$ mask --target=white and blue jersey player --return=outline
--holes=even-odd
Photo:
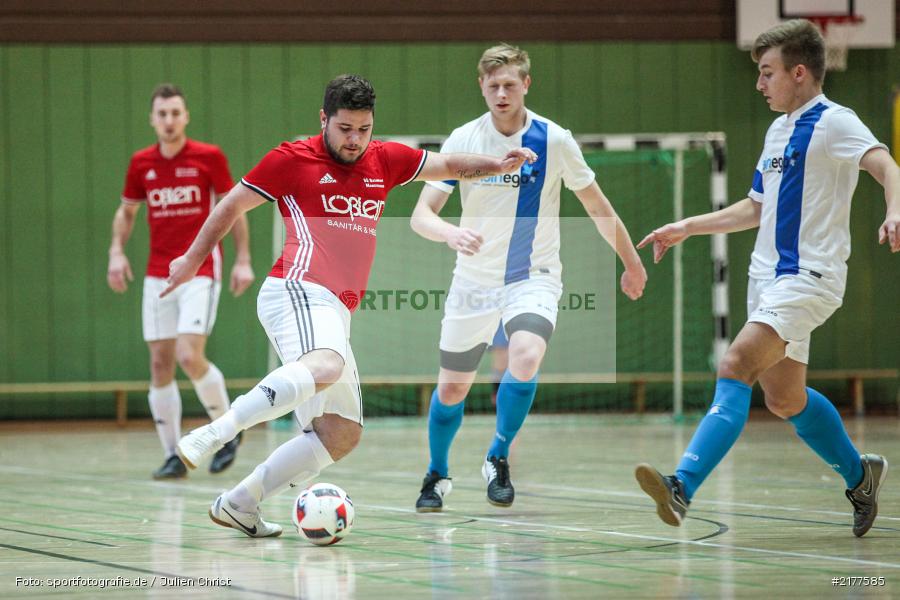
[[[497,429],[483,465],[488,501],[497,506],[511,506],[515,492],[509,478],[508,449],[527,416],[535,395],[538,371],[556,322],[558,302],[562,292],[559,225],[560,193],[562,184],[575,193],[607,242],[614,248],[625,266],[620,287],[633,300],[642,295],[647,275],[625,227],[598,186],[570,132],[525,108],[524,98],[531,83],[528,54],[513,46],[501,45],[486,50],[478,63],[479,81],[489,112],[451,132],[441,152],[492,152],[520,146],[532,149],[539,158],[516,173],[461,182],[462,215],[458,227],[437,216],[456,186],[457,181],[431,182],[422,192],[412,218],[412,228],[427,239],[446,243],[459,254],[445,307],[440,339],[440,370],[429,413],[430,463],[416,507],[419,512],[440,511],[450,487],[448,459],[450,446],[462,420],[465,399],[474,380],[478,363],[501,323],[509,340],[509,362],[497,391]]]
[[[805,385],[811,332],[826,321],[842,304],[850,251],[849,206],[862,168],[886,188],[887,217],[879,230],[879,242],[888,243],[893,252],[900,251],[900,171],[889,154],[852,110],[834,103],[823,95],[824,45],[821,35],[809,21],[794,19],[759,35],[751,53],[759,68],[757,87],[774,111],[784,112],[769,128],[748,197],[719,212],[694,217],[659,228],[646,237],[638,247],[652,242],[657,263],[667,249],[692,235],[759,229],[749,268],[748,320],[719,364],[715,398],[672,476],[663,476],[648,464],[638,465],[635,475],[643,490],[656,501],[658,514],[668,525],[680,525],[695,491],[736,441],[748,416],[752,384],[759,380],[768,410],[792,423],[798,436],[844,479],[854,512],[853,533],[860,537],[870,529],[877,514],[878,493],[889,469],[885,457],[873,454],[860,455],[850,439],[833,404],[819,392]]]

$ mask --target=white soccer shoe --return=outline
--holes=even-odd
[[[262,519],[259,511],[249,513],[237,510],[232,504],[225,499],[225,495],[221,494],[214,502],[209,509],[209,515],[212,521],[221,526],[236,529],[250,537],[256,538],[281,536],[283,530],[280,525],[267,522]]]
[[[193,430],[182,438],[178,443],[175,451],[189,469],[195,469],[206,458],[212,455],[224,446],[224,442],[220,440],[218,434],[210,423]]]

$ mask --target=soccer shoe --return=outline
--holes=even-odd
[[[200,462],[223,447],[224,443],[220,441],[217,433],[210,423],[199,428],[193,430],[179,441],[176,447],[176,452],[188,468],[195,469]]]
[[[663,476],[647,463],[638,464],[635,470],[635,476],[642,490],[656,502],[658,515],[662,521],[671,526],[680,526],[683,521],[690,503],[685,496],[683,483],[674,476]]]
[[[443,508],[443,498],[447,496],[452,489],[451,479],[440,476],[436,471],[431,471],[424,479],[420,495],[416,502],[416,511],[421,513],[424,512],[441,512]]]
[[[187,473],[187,468],[177,455],[172,455],[167,459],[160,468],[153,472],[152,477],[157,480],[168,479],[178,479],[186,477]]]
[[[237,510],[232,504],[225,499],[225,495],[221,494],[214,502],[209,509],[209,515],[212,521],[224,527],[234,528],[251,537],[257,538],[266,537],[276,537],[282,535],[282,527],[277,524],[267,522],[262,519],[259,511],[249,513]]]
[[[228,442],[219,450],[215,454],[209,468],[209,472],[215,474],[222,472],[230,466],[234,461],[236,457],[237,449],[241,442],[242,438],[242,432],[239,432],[235,438]]]
[[[860,457],[863,469],[863,479],[853,490],[848,489],[844,492],[854,508],[854,517],[853,532],[855,536],[862,537],[872,527],[878,511],[878,498],[880,490],[888,471],[888,462],[883,456],[872,454],[865,454]]]
[[[509,477],[509,464],[507,458],[500,458],[492,456],[486,459],[482,467],[482,474],[488,484],[487,489],[487,498],[490,503],[496,506],[505,507],[511,506],[514,500],[514,489]]]

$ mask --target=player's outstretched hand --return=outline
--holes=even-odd
[[[678,222],[668,224],[660,228],[654,230],[643,239],[636,247],[640,249],[653,242],[654,258],[654,263],[659,263],[662,258],[670,247],[674,246],[683,241],[689,236],[683,223]]]
[[[232,268],[230,280],[230,290],[234,297],[238,297],[251,285],[255,278],[255,275],[249,262],[236,262]]]
[[[528,148],[517,148],[508,152],[501,163],[501,173],[505,174],[517,172],[525,162],[534,163],[538,158],[536,153],[532,150]]]
[[[642,296],[647,280],[647,274],[642,264],[626,269],[622,275],[620,281],[620,286],[623,292],[632,300],[637,300]]]
[[[883,244],[887,243],[891,251],[895,253],[900,251],[900,215],[888,215],[879,229],[879,244]]]
[[[446,242],[450,248],[467,256],[472,256],[478,252],[484,240],[480,233],[472,229],[467,228],[455,227],[447,238]]]
[[[199,268],[200,264],[191,264],[186,256],[182,255],[170,262],[170,273],[167,280],[168,286],[158,297],[162,298],[166,296],[179,286],[193,278]]]
[[[133,281],[133,275],[128,258],[123,253],[110,255],[107,274],[107,281],[110,288],[117,293],[124,293],[128,288],[127,282]]]

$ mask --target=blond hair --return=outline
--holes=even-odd
[[[810,21],[803,19],[794,19],[780,24],[764,32],[757,37],[751,49],[751,56],[754,62],[758,63],[763,54],[771,48],[780,48],[782,60],[785,68],[789,70],[800,64],[805,65],[816,81],[821,82],[825,76],[825,42],[820,32]]]
[[[518,68],[519,75],[523,80],[529,75],[530,67],[530,60],[527,52],[517,47],[503,43],[486,49],[480,59],[478,65],[478,69],[479,77],[484,77],[489,75],[499,68],[506,66],[514,66]]]

